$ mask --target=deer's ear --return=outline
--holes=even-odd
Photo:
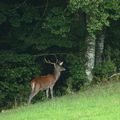
[[[63,62],[60,62],[59,65],[63,65]]]

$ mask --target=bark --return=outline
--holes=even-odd
[[[86,70],[85,71],[87,76],[88,82],[91,82],[93,80],[93,76],[92,71],[94,67],[95,59],[95,38],[89,35],[86,37],[87,50],[86,53]]]
[[[104,48],[104,44],[105,34],[103,30],[101,33],[100,31],[100,35],[99,33],[97,40],[96,41],[96,55],[94,56],[96,56],[95,60],[95,64],[98,65],[100,65],[102,61],[102,57]]]

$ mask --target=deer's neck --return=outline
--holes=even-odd
[[[59,79],[61,72],[55,69],[54,72],[54,74],[56,81]]]

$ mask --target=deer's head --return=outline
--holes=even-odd
[[[57,58],[55,63],[50,61],[51,60],[46,60],[46,59],[45,57],[45,62],[50,64],[54,65],[55,70],[59,71],[59,72],[67,70],[62,66],[63,64],[63,62],[59,62]]]

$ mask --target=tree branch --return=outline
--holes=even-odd
[[[42,16],[43,18],[47,10],[48,6],[48,0],[47,0],[44,11]]]
[[[25,4],[27,0],[26,0],[21,3],[16,7],[8,10],[9,11],[13,11],[19,8]]]
[[[56,56],[54,55],[64,55],[73,54],[71,53],[42,53],[44,54],[32,55],[35,56],[43,56],[52,55]]]
[[[120,73],[116,73],[112,75],[108,78],[111,78],[115,76],[120,75]]]

